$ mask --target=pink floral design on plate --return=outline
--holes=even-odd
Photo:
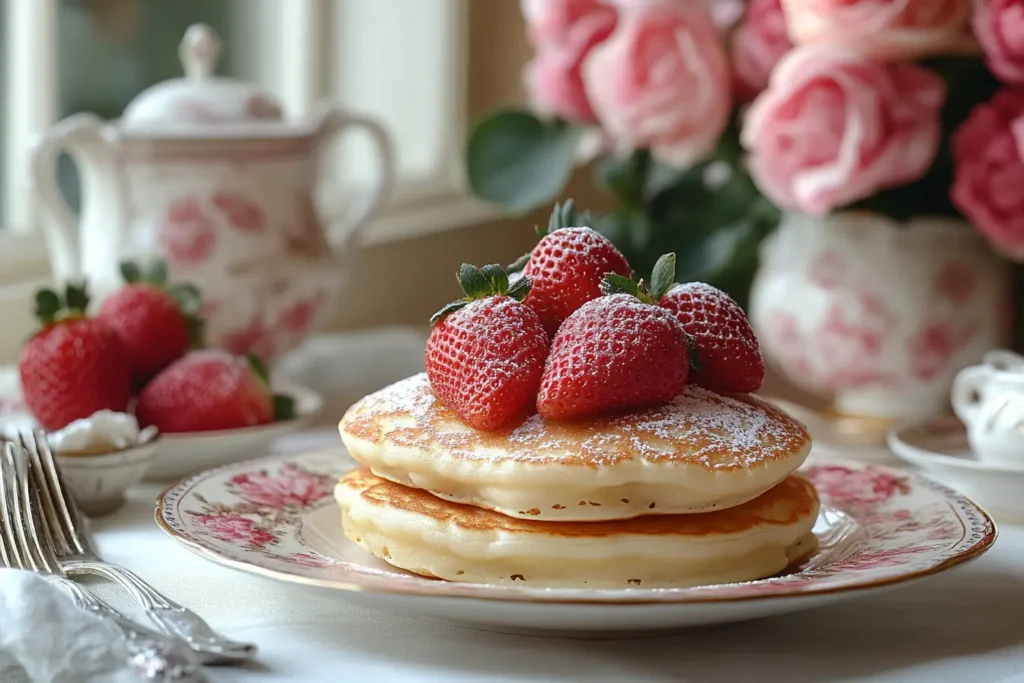
[[[230,483],[237,488],[241,496],[248,501],[257,505],[281,508],[295,507],[304,508],[330,495],[321,478],[307,473],[293,465],[285,465],[272,474],[266,470],[249,473],[241,473],[231,479]]]
[[[854,591],[936,573],[982,554],[995,539],[994,525],[984,512],[961,495],[921,476],[849,461],[809,465],[802,473],[818,488],[823,508],[815,529],[820,546],[805,562],[775,577],[745,583],[701,586],[692,588],[555,589],[515,585],[476,585],[438,581],[414,576],[369,558],[343,538],[339,513],[330,492],[336,479],[355,465],[337,449],[269,458],[259,461],[230,465],[195,476],[170,488],[159,500],[158,521],[169,534],[211,558],[283,580],[337,589],[439,596],[454,596],[534,602],[631,602],[706,603]]]
[[[230,226],[242,232],[252,233],[263,231],[266,225],[266,217],[262,208],[255,202],[240,193],[223,190],[214,193],[211,199],[212,204],[220,210],[228,219]]]
[[[223,541],[240,541],[259,546],[274,542],[277,538],[274,534],[259,526],[255,521],[233,512],[224,512],[219,514],[193,514],[195,520],[212,535]]]
[[[168,207],[164,221],[160,227],[157,239],[171,267],[186,268],[201,264],[210,258],[217,240],[216,229],[196,198],[187,197],[175,200]]]
[[[858,505],[872,505],[884,502],[897,495],[904,495],[909,492],[909,487],[904,478],[899,477],[884,471],[877,471],[867,468],[857,470],[847,467],[835,465],[826,465],[815,468],[812,480],[819,492],[827,496],[835,502],[850,503]]]

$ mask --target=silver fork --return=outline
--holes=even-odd
[[[63,480],[44,433],[40,432],[27,432],[20,435],[22,443],[31,458],[33,470],[41,474],[37,486],[40,492],[41,506],[54,531],[53,538],[59,540],[57,554],[60,565],[68,575],[94,575],[108,579],[126,589],[141,606],[149,618],[164,632],[182,640],[197,653],[204,664],[233,664],[248,661],[256,655],[256,646],[250,643],[233,641],[217,633],[198,615],[165,597],[128,569],[103,561],[93,549],[80,513]]]
[[[31,482],[30,465],[26,454],[17,444],[9,443],[3,447],[0,462],[0,559],[6,567],[34,571],[65,592],[79,608],[89,611],[117,627],[125,637],[129,666],[145,681],[188,683],[206,683],[200,664],[194,653],[182,642],[139,626],[66,576],[61,569],[47,535],[35,489]]]

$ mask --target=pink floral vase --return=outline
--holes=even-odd
[[[1013,326],[1009,266],[991,251],[981,237],[967,224],[950,218],[922,217],[901,223],[870,212],[842,212],[823,218],[786,214],[777,231],[764,243],[760,267],[751,294],[750,316],[767,361],[802,389],[833,398],[834,408],[841,414],[892,419],[927,417],[948,411],[950,386],[957,371],[980,361],[987,351],[1005,346]]]

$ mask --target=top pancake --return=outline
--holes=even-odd
[[[443,498],[492,509],[517,518],[587,521],[628,518],[646,514],[671,514],[708,511],[740,504],[766,491],[802,464],[810,448],[810,437],[800,424],[776,408],[751,396],[723,396],[692,386],[671,402],[638,411],[566,422],[546,421],[535,415],[514,428],[484,433],[468,426],[436,399],[423,372],[363,398],[346,413],[340,424],[341,435],[352,456],[383,478],[429,491]]]

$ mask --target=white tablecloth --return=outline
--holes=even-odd
[[[349,607],[341,594],[310,592],[214,565],[198,557],[163,535],[153,523],[153,502],[160,489],[150,486],[136,490],[128,507],[95,525],[102,554],[137,571],[169,596],[201,613],[217,628],[232,636],[255,641],[261,647],[260,665],[245,670],[215,669],[209,675],[215,682],[334,683],[347,681],[452,683],[458,681],[629,681],[803,683],[830,681],[862,681],[988,683],[1024,680],[1024,528],[1003,526],[996,546],[978,561],[925,582],[861,600],[765,620],[692,631],[666,637],[594,641],[525,637],[490,633]],[[287,450],[305,448],[336,440],[332,429],[290,438],[280,448]]]

